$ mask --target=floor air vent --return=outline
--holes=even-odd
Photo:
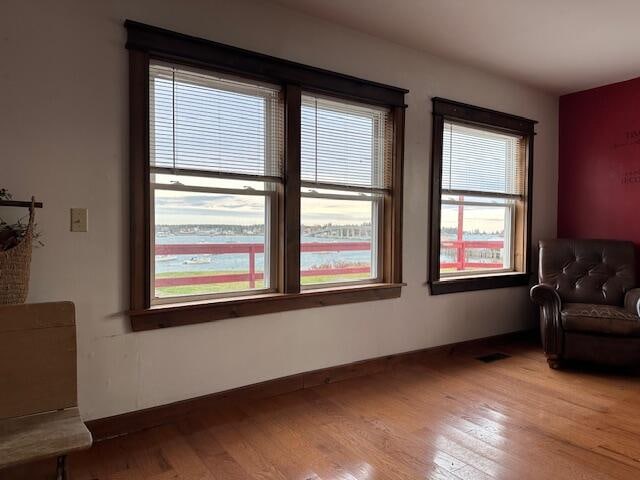
[[[496,352],[494,353],[493,353],[477,357],[475,357],[476,359],[481,361],[485,363],[490,363],[496,361],[505,359],[510,357],[510,355],[504,353]]]

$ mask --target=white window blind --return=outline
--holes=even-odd
[[[376,189],[387,189],[391,187],[391,173],[392,123],[389,110],[379,108],[308,95],[302,96],[301,128],[301,178],[303,182],[362,187]]]
[[[515,195],[519,196],[524,195],[526,171],[526,139],[518,135],[512,135],[466,125],[445,121],[443,134],[442,171],[442,194],[472,192],[500,194],[511,196]]]
[[[227,78],[207,72],[161,63],[150,64],[150,163],[152,167],[276,177],[282,177],[283,152],[284,112],[280,88],[238,79]]]

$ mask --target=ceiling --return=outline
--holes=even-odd
[[[375,36],[504,75],[555,94],[563,94],[640,76],[640,0],[275,0],[280,4]]]

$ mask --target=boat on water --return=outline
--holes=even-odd
[[[156,257],[156,261],[159,262],[167,262],[176,260],[178,258],[177,256],[163,255],[159,255],[157,256]]]
[[[190,265],[194,265],[207,264],[211,263],[212,259],[210,256],[199,256],[201,257],[195,256],[197,257],[191,257],[190,259],[183,261],[183,264]]]

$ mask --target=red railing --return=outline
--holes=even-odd
[[[255,255],[264,252],[264,245],[252,243],[214,243],[210,244],[156,244],[155,249],[155,255],[193,255],[216,254],[240,254],[245,253],[249,255],[249,273],[240,273],[183,277],[155,278],[155,287],[177,286],[248,281],[250,289],[255,287],[255,281],[263,279],[263,273],[255,271]],[[353,251],[367,251],[371,249],[370,242],[329,242],[325,243],[301,243],[301,252],[330,252]],[[367,273],[371,270],[369,266],[357,266],[353,267],[329,268],[310,269],[301,271],[301,276],[336,275],[362,273]]]
[[[503,263],[479,262],[467,262],[465,259],[466,249],[484,249],[493,250],[502,249],[504,245],[503,241],[468,241],[454,240],[450,241],[441,241],[441,249],[456,249],[456,262],[440,262],[440,268],[454,268],[460,271],[469,268],[499,268],[503,267]]]
[[[255,243],[214,243],[210,244],[159,244],[155,246],[155,255],[189,255],[220,254],[249,254],[249,271],[245,273],[237,273],[181,277],[155,278],[155,287],[163,287],[193,285],[239,282],[249,282],[249,288],[255,288],[256,281],[263,279],[263,273],[255,271],[255,254],[264,253],[264,245]],[[487,249],[494,250],[503,248],[503,241],[463,241],[454,240],[441,242],[441,249],[456,249],[456,262],[441,262],[440,268],[454,268],[460,271],[466,268],[501,268],[503,263],[479,262],[466,262],[465,257],[466,249]],[[301,243],[301,252],[308,252],[370,251],[371,246],[369,242],[338,242],[316,243]],[[303,270],[300,276],[339,275],[365,273],[370,273],[370,266],[357,266],[353,267],[322,268]]]
[[[504,245],[502,241],[464,241],[464,196],[460,195],[458,198],[459,203],[457,209],[457,219],[456,240],[446,241],[441,241],[441,251],[446,248],[456,250],[456,262],[440,262],[440,269],[450,268],[454,268],[459,271],[465,270],[465,268],[501,268],[504,263],[476,262],[467,262],[465,258],[467,248],[468,249],[478,248],[491,250],[502,249]]]

